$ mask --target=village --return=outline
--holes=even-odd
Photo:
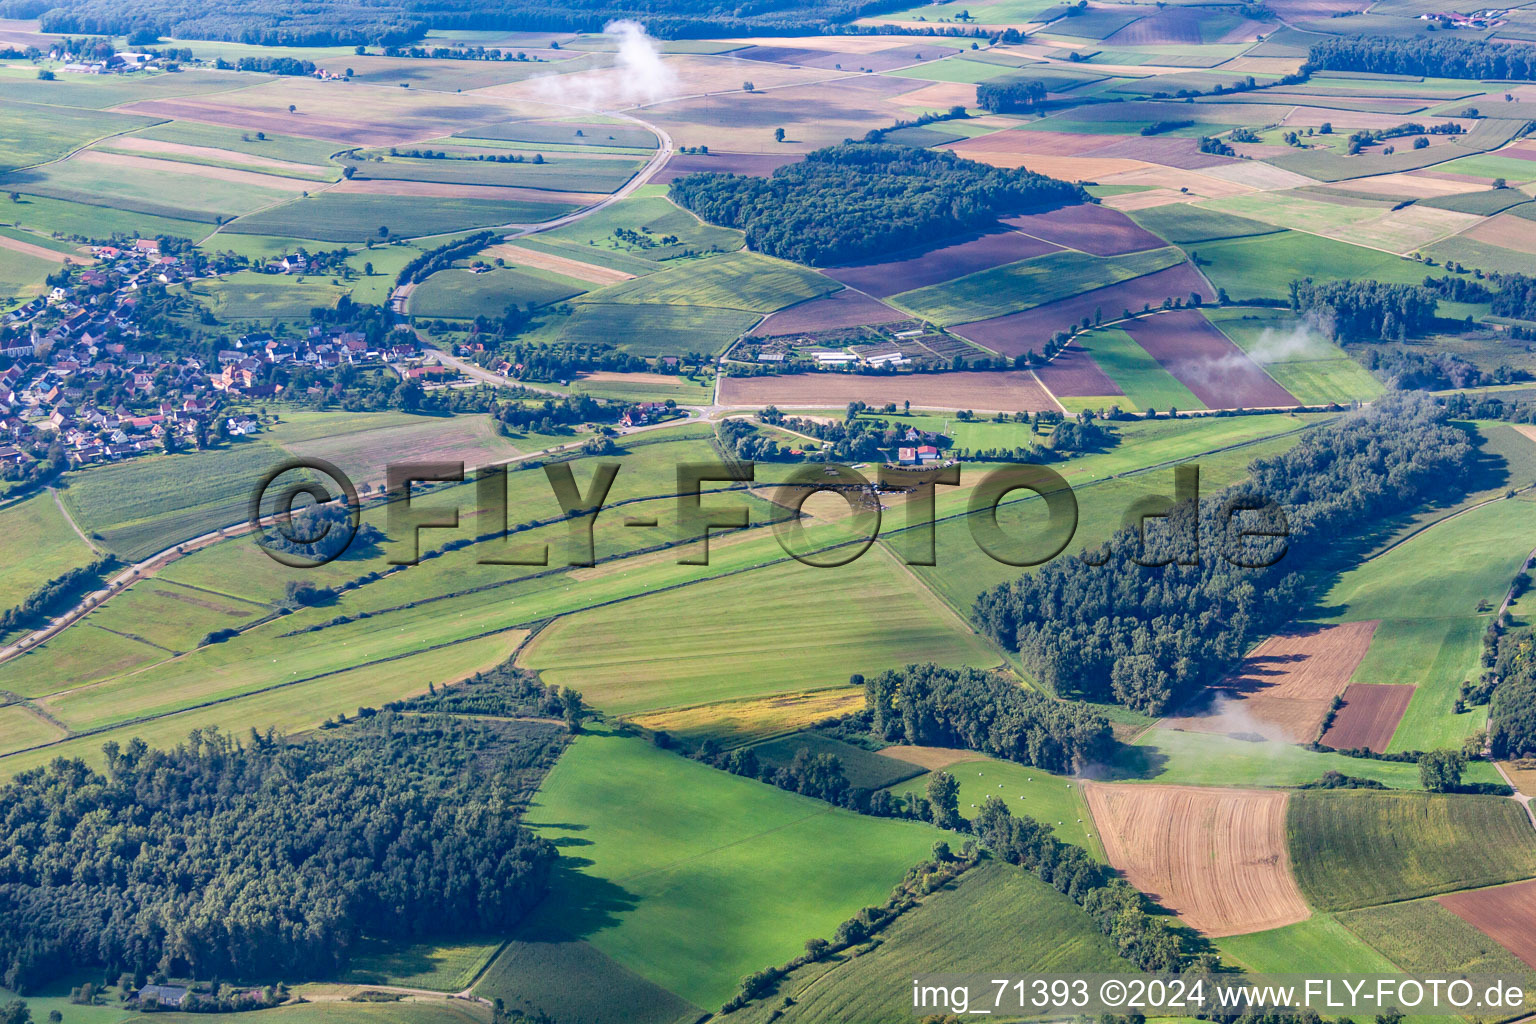
[[[389,368],[405,381],[447,372],[443,367],[421,365],[422,353],[412,334],[400,334],[376,343],[346,325],[310,324],[302,333],[277,336],[265,330],[242,334],[211,358],[160,351],[145,344],[139,316],[143,286],[176,284],[219,274],[162,251],[159,240],[139,238],[131,244],[94,246],[95,265],[84,269],[67,267],[54,277],[52,290],[7,313],[0,322],[0,457],[0,469],[23,467],[59,447],[71,467],[114,460],[150,451],[167,451],[257,432],[260,422],[247,411],[257,402],[279,398],[286,386],[272,379],[274,367],[333,371],[347,366]],[[303,270],[307,259],[301,254],[275,261],[266,270],[285,273]]]

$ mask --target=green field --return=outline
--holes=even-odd
[[[1340,923],[1391,960],[1403,971],[1416,974],[1445,973],[1520,976],[1530,977],[1530,969],[1492,939],[1432,899],[1369,908],[1339,915]]]
[[[1288,391],[1304,404],[1313,405],[1371,400],[1383,392],[1383,387],[1369,372],[1337,346],[1292,314],[1254,307],[1206,307],[1205,316],[1239,346]]]
[[[1225,960],[1230,960],[1255,973],[1385,974],[1396,973],[1395,965],[1328,914],[1315,913],[1309,920],[1270,931],[1225,937],[1214,940]]]
[[[1002,658],[955,619],[878,547],[849,565],[828,572],[790,560],[758,570],[561,619],[538,636],[519,661],[542,672],[547,682],[578,687],[598,709],[620,714],[843,685],[854,672],[870,673],[918,661],[952,665],[995,666]],[[785,657],[785,643],[793,636],[795,656]],[[713,615],[708,629],[700,629],[700,614]],[[845,600],[850,591],[863,595],[856,605]],[[680,635],[692,638],[684,648],[677,643]],[[646,622],[646,629],[637,635],[635,622]]]
[[[560,341],[580,344],[607,343],[639,356],[680,355],[690,352],[717,354],[734,342],[760,319],[759,313],[730,309],[676,305],[584,302],[577,303],[571,315],[559,325]]]
[[[217,219],[251,212],[272,204],[279,203],[303,190],[309,183],[299,179],[265,175],[271,186],[224,181],[211,176],[177,171],[175,162],[161,161],[165,169],[150,170],[139,166],[119,166],[74,159],[11,173],[0,180],[0,187],[31,195],[114,208],[161,217],[182,218],[213,224]]]
[[[59,158],[97,139],[154,124],[156,119],[112,112],[33,104],[8,98],[0,113],[0,173]],[[0,181],[7,189],[17,186],[5,184],[16,179],[8,177]],[[0,87],[0,96],[6,92]]]
[[[534,223],[558,217],[575,209],[572,204],[387,195],[325,193],[299,199],[240,219],[223,229],[230,232],[293,237],[339,242],[355,242],[386,237],[378,232],[381,227],[388,228],[390,236],[413,237],[514,223]]]
[[[581,294],[589,285],[537,268],[509,267],[478,273],[462,269],[448,269],[437,272],[416,287],[410,296],[409,310],[412,315],[439,318],[473,319],[480,316],[500,318],[508,305],[545,305]]]
[[[814,731],[804,731],[766,741],[750,747],[762,767],[788,767],[802,749],[812,756],[827,754],[837,757],[852,788],[873,790],[892,786],[923,773],[923,769],[908,762],[878,754]]]
[[[1418,764],[1359,759],[1337,754],[1311,752],[1299,746],[1275,742],[1259,743],[1215,735],[1154,728],[1138,737],[1121,771],[1131,778],[1167,784],[1218,786],[1297,786],[1318,780],[1327,770],[1373,779],[1393,789],[1416,790],[1421,788]],[[1463,781],[1498,784],[1501,780],[1491,763],[1476,761],[1468,770]]]
[[[987,796],[997,796],[1005,800],[1014,815],[1030,817],[1049,827],[1060,840],[1083,848],[1102,863],[1107,859],[1084,798],[1080,781],[1008,761],[968,754],[945,769],[959,782],[958,808],[962,817],[973,818]],[[894,794],[923,793],[927,783],[927,775],[887,787]]]
[[[254,133],[230,127],[186,121],[169,121],[133,133],[138,137],[183,145],[225,150],[239,154],[289,162],[313,164],[334,171],[330,156],[338,150],[337,143],[267,132],[264,139],[257,139]]]
[[[274,612],[269,606],[160,580],[146,580],[136,584],[100,608],[91,618],[93,625],[175,652],[193,650],[204,636],[217,630],[240,627]]]
[[[658,143],[656,136],[646,128],[630,124],[613,123],[596,129],[583,122],[577,123],[510,121],[505,123],[470,129],[456,133],[455,138],[487,139],[517,142],[554,144],[587,147],[613,147],[655,149]]]
[[[1202,243],[1198,250],[1200,266],[1214,285],[1225,289],[1236,302],[1249,298],[1286,299],[1291,281],[1307,277],[1322,280],[1370,278],[1386,283],[1421,284],[1426,272],[1422,264],[1383,252],[1297,231],[1287,231],[1264,236]]]
[[[877,946],[856,956],[844,955],[796,972],[780,986],[780,994],[795,1001],[791,1019],[809,1024],[882,1024],[912,1020],[911,978],[935,970],[985,974],[1006,963],[1010,972],[1053,974],[1085,972],[1120,973],[1132,969],[1116,953],[1112,942],[1093,928],[1089,919],[1071,901],[1025,870],[990,860],[962,875],[959,881],[933,894],[881,933]],[[783,1001],[774,997],[717,1019],[727,1022],[766,1022]]]
[[[1268,223],[1184,203],[1175,203],[1131,212],[1131,218],[1148,230],[1162,237],[1172,245],[1185,245],[1231,238],[1256,236],[1275,233],[1283,229]]]
[[[0,308],[8,307],[13,299],[18,301],[28,299],[45,291],[46,278],[57,271],[59,265],[51,261],[28,254],[19,253],[10,249],[0,248]]]
[[[288,319],[307,320],[313,308],[333,308],[347,288],[327,277],[306,277],[264,273],[253,271],[239,271],[223,277],[191,282],[177,289],[209,309],[220,321]]]
[[[18,704],[0,705],[0,754],[5,754],[50,742],[63,736],[64,730],[36,714],[25,706]]]
[[[1171,267],[1184,262],[1184,254],[1176,248],[1165,248],[1121,256],[1102,258],[1075,251],[1065,250],[970,274],[951,281],[906,292],[890,297],[890,302],[921,317],[946,326],[1005,315]]]
[[[1123,391],[1127,401],[1120,403],[1125,409],[1204,409],[1203,403],[1123,330],[1116,328],[1101,328],[1077,336],[1073,343],[1089,353],[1093,360]]]
[[[337,980],[343,983],[424,988],[447,992],[459,992],[472,984],[501,947],[502,939],[490,938],[478,941],[457,937],[440,942],[424,942],[403,946],[365,940],[355,948],[346,969]]]
[[[722,254],[705,260],[671,266],[655,274],[612,285],[592,293],[586,301],[604,304],[668,305],[704,307],[766,313],[839,289],[837,282],[792,263],[745,251]]]
[[[837,924],[864,906],[881,902],[910,866],[927,855],[939,832],[926,825],[865,817],[716,770],[657,749],[644,740],[595,731],[577,739],[551,771],[526,822],[576,855],[557,870],[552,893],[531,923],[531,932],[583,939],[630,970],[701,1009],[715,1009],[733,993],[740,978],[762,967],[791,960],[811,937],[830,938]],[[494,967],[476,989],[479,995],[516,999]],[[596,979],[565,976],[570,988],[599,983]]]
[[[530,157],[520,162],[499,162],[468,159],[412,159],[391,157],[383,160],[346,160],[346,165],[354,168],[356,180],[395,180],[547,189],[558,192],[613,192],[627,182],[643,165],[644,161],[606,158],[589,158],[556,154],[536,163]]]
[[[100,534],[106,547],[133,560],[245,518],[251,488],[272,468],[286,459],[285,453],[262,441],[248,439],[218,450],[147,457],[72,474],[60,492],[74,519],[87,533]]]
[[[1299,886],[1311,904],[1323,910],[1347,910],[1536,877],[1536,835],[1522,806],[1502,797],[1354,791],[1293,793],[1289,803],[1287,827],[1291,859]]]
[[[1418,687],[1389,750],[1418,750],[1460,745],[1462,738],[1484,725],[1483,709],[1457,717],[1452,710],[1462,682],[1476,676],[1483,628],[1530,550],[1525,544],[1536,526],[1536,502],[1519,498],[1490,503],[1433,525],[1404,543],[1343,573],[1319,601],[1320,615],[1332,621],[1381,620],[1377,634],[1353,677],[1357,682],[1416,683]]]
[[[581,220],[518,242],[533,248],[541,248],[540,243],[552,240],[595,251],[589,256],[577,255],[558,249],[550,251],[598,262],[596,254],[606,252],[652,261],[669,260],[687,252],[732,251],[742,247],[744,235],[739,231],[706,224],[660,195],[639,194],[632,195]],[[637,233],[651,240],[649,245],[624,240],[614,233],[620,230]],[[676,242],[661,244],[661,238],[676,237]]]
[[[210,224],[173,216],[165,216],[30,195],[0,208],[4,219],[42,233],[106,241],[116,236],[139,237],[169,236],[194,240],[201,239],[211,231]]]

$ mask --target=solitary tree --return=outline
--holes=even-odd
[[[296,112],[296,105],[290,104],[288,108],[289,113],[291,114]]]
[[[1453,792],[1459,788],[1466,765],[1466,758],[1460,751],[1445,749],[1425,753],[1420,757],[1419,762],[1421,782],[1426,790],[1437,793]]]
[[[573,734],[580,733],[584,716],[581,693],[567,687],[561,690],[560,697],[564,719],[569,732]]]
[[[774,130],[774,140],[781,143],[785,140],[786,133],[784,128],[779,127]]]
[[[932,773],[926,788],[927,798],[931,806],[931,821],[941,827],[950,827],[958,818],[958,782],[950,773],[943,771]]]

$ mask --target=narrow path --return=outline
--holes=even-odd
[[[46,488],[52,496],[59,511],[65,520],[85,544],[98,554],[102,554],[102,549],[85,533],[71,515],[62,501],[60,494],[54,486],[50,485]]]
[[[1533,806],[1533,795],[1522,793],[1515,784],[1513,780],[1499,763],[1495,760],[1494,766],[1507,785],[1514,790],[1514,794],[1511,798],[1524,807],[1531,821],[1534,829],[1536,827],[1536,806]]]

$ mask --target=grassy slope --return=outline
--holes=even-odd
[[[641,739],[594,732],[577,740],[549,775],[528,818],[530,826],[571,848],[540,918],[550,930],[583,937],[623,965],[698,1006],[713,1009],[730,996],[746,973],[793,958],[809,937],[830,937],[837,924],[864,906],[880,902],[909,866],[923,857],[941,833],[925,825],[864,817],[715,770],[659,750]]]
[[[1010,972],[1068,973],[1081,972],[1119,973],[1132,969],[1114,951],[1111,941],[1094,930],[1086,915],[1069,900],[1027,872],[998,862],[987,862],[931,896],[881,934],[879,945],[855,958],[843,958],[828,971],[820,965],[791,976],[779,990],[797,1003],[788,1019],[809,1024],[841,1024],[852,1020],[867,1024],[899,1024],[913,1019],[910,990],[911,978],[935,970],[984,973],[1006,964]],[[782,1000],[772,998],[720,1019],[729,1022],[762,1022]]]
[[[1536,837],[1522,808],[1513,801],[1497,797],[1382,793],[1367,791],[1294,793],[1289,805],[1287,831],[1298,884],[1311,903],[1323,910],[1347,910],[1536,876]]]
[[[0,576],[0,609],[7,609],[19,604],[38,587],[73,568],[84,565],[93,560],[94,554],[65,520],[52,496],[42,492],[0,512],[0,535],[6,539],[6,572]]]

